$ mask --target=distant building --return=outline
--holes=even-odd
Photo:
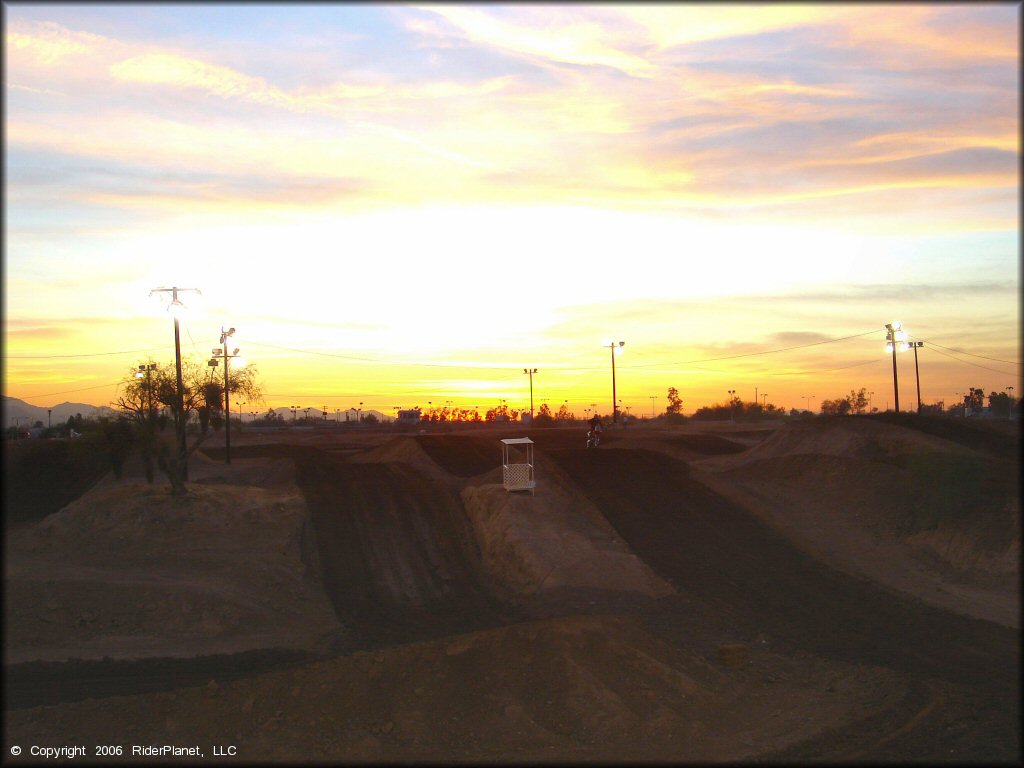
[[[400,424],[420,423],[422,414],[421,408],[417,408],[405,410],[399,410],[396,422]]]

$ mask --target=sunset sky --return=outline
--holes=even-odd
[[[183,354],[207,359],[223,325],[237,327],[237,344],[258,369],[269,406],[379,409],[444,404],[529,407],[528,367],[534,368],[534,402],[611,411],[611,365],[605,339],[627,342],[616,366],[618,395],[635,416],[665,410],[667,388],[679,388],[685,412],[738,395],[799,409],[867,386],[877,407],[892,407],[893,381],[883,325],[897,318],[920,341],[921,399],[949,403],[969,387],[1020,392],[1020,6],[1015,4],[331,5],[6,4],[4,8],[5,110],[4,394],[46,407],[66,401],[108,405],[131,368],[148,359],[173,362],[173,325],[158,285],[202,289],[181,296],[191,311],[182,328]],[[915,406],[913,353],[899,359],[901,408]]]

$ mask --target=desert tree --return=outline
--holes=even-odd
[[[555,419],[560,422],[576,421],[576,417],[565,402],[559,408],[555,415]]]
[[[678,389],[674,387],[669,387],[667,393],[668,405],[666,408],[666,414],[681,414],[682,408],[682,401],[679,395]]]
[[[971,387],[968,394],[965,397],[965,410],[973,414],[980,414],[984,406],[985,393],[983,389]]]
[[[863,414],[867,411],[869,400],[866,388],[863,387],[858,391],[851,390],[847,399],[850,404],[850,410],[856,414]]]
[[[173,495],[186,494],[187,461],[207,437],[208,432],[203,420],[204,411],[210,417],[215,413],[223,413],[223,383],[217,379],[217,368],[189,360],[182,360],[183,389],[180,404],[177,395],[176,368],[172,365],[157,365],[148,379],[136,378],[134,370],[124,382],[122,393],[114,404],[124,416],[141,427],[143,454],[148,480],[152,476],[152,459],[169,480]],[[161,437],[154,428],[156,421],[155,412],[156,408],[166,408],[182,431],[195,414],[200,419],[200,430],[192,445],[186,443],[184,453],[178,448],[176,433],[171,441]],[[244,395],[251,403],[263,400],[255,366],[250,365],[229,374],[229,390]]]
[[[852,405],[849,397],[839,398],[833,400],[823,400],[820,407],[822,415],[846,415],[850,413]]]
[[[133,370],[125,381],[118,397],[112,404],[120,413],[120,419],[130,425],[135,435],[135,442],[139,449],[143,462],[146,479],[150,483],[154,482],[154,459],[156,451],[156,438],[158,422],[158,402],[155,397],[155,387],[160,375],[160,366],[151,360],[145,365],[150,366],[148,376],[140,376]]]
[[[555,420],[548,403],[542,403],[540,406],[534,419],[534,423],[539,427],[554,426]]]

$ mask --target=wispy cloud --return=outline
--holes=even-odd
[[[904,312],[917,329],[941,332],[970,318],[987,345],[1015,334],[1019,214],[1019,7],[1001,5],[699,4],[219,6],[194,25],[195,8],[162,7],[132,19],[104,6],[10,5],[5,33],[8,290],[16,318],[47,317],[55,305],[71,316],[105,315],[162,280],[187,280],[231,290],[209,303],[239,326],[274,330],[263,296],[273,294],[277,314],[326,325],[308,331],[328,345],[333,327],[344,329],[348,344],[429,350],[439,359],[527,354],[538,344],[549,361],[585,362],[601,352],[586,346],[614,329],[629,341],[626,360],[679,359],[716,348],[749,349],[833,335]],[[330,276],[363,270],[374,289],[339,295]],[[499,300],[521,308],[529,317],[478,322]],[[138,282],[107,285],[100,262]],[[283,356],[274,375],[296,378]],[[282,292],[282,274],[303,276]],[[74,290],[93,270],[91,290]],[[116,337],[116,324],[91,331]]]
[[[11,51],[25,55],[45,68],[64,63],[65,58],[72,58],[92,53],[106,42],[103,36],[79,30],[70,30],[54,22],[43,22],[33,26],[21,28],[15,27],[9,28],[6,34],[6,43]]]

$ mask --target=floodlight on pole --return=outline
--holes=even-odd
[[[923,341],[911,341],[907,343],[914,351],[916,385],[917,399],[917,412],[919,416],[921,413],[921,406],[920,383],[918,360],[918,348],[923,346]]]
[[[222,325],[220,340],[221,348],[212,349],[213,356],[208,363],[212,367],[216,367],[220,358],[224,360],[224,391],[225,423],[225,463],[230,465],[230,433],[231,429],[230,420],[229,368],[229,359],[238,358],[240,350],[236,347],[230,355],[228,352],[227,341],[237,330],[233,327],[225,331]]]
[[[730,396],[730,419],[733,423],[735,421],[734,416],[734,406],[735,396],[736,390],[731,389],[727,391]]]
[[[615,355],[617,348],[620,354],[625,343],[624,341],[615,342],[607,339],[602,346],[610,347],[611,353],[613,396],[612,400],[613,406],[613,423],[617,423],[618,419],[618,403],[616,393],[615,360]]]
[[[538,372],[538,368],[524,368],[523,372],[529,375],[530,381],[530,406],[531,424],[534,416],[533,387],[532,382],[533,374]]]
[[[896,355],[897,347],[905,348],[906,335],[899,320],[884,325],[887,330],[886,343],[886,351],[891,352],[892,356],[894,387],[895,413],[899,413],[898,382],[898,377]]]
[[[154,416],[151,377],[151,373],[157,369],[157,365],[154,363],[152,364],[140,364],[137,371],[133,374],[135,378],[139,379],[146,378],[147,399],[146,403],[147,413],[147,417],[151,422]]]
[[[168,308],[174,319],[175,358],[176,370],[176,395],[175,424],[178,441],[178,459],[181,470],[181,479],[186,482],[188,478],[187,463],[187,451],[185,429],[184,398],[184,390],[181,363],[179,321],[186,307],[178,298],[179,293],[190,292],[203,293],[197,288],[181,288],[176,286],[171,288],[159,287],[151,290],[149,294],[170,292],[172,300]]]

